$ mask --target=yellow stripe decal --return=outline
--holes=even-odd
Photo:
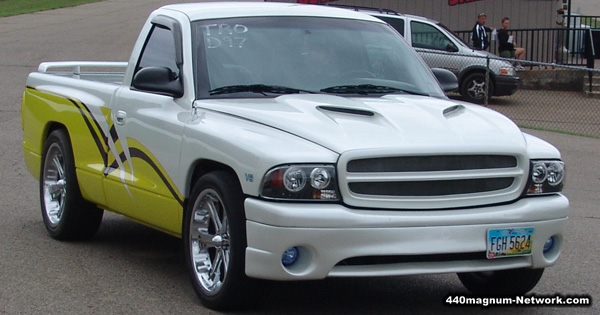
[[[174,187],[170,184],[168,180],[160,170],[156,163],[144,152],[142,150],[135,148],[130,148],[130,153],[132,158],[136,157],[141,159],[150,165],[155,171],[159,176],[167,188],[171,193],[176,200],[183,206],[183,201],[178,195]]]
[[[98,120],[94,116],[87,106],[83,102],[60,95],[55,95],[66,99],[72,103],[79,111],[88,129],[103,160],[105,168],[104,175],[105,177],[113,171],[119,169],[119,165],[117,160],[112,161],[109,166],[108,158],[109,154],[104,148],[103,144],[110,149],[108,137],[103,131]],[[150,156],[141,149],[129,147],[129,153],[132,158],[138,158],[145,162],[154,170],[173,197],[183,207],[183,197],[178,193],[176,188],[171,183],[167,175],[163,172],[159,166]],[[123,148],[119,144],[119,135],[110,117],[110,109],[100,108],[105,116],[106,121],[109,126],[109,135],[114,144],[122,150],[117,157],[124,166],[127,158]],[[35,87],[27,86],[26,88],[40,92]],[[46,91],[41,93],[51,94]]]
[[[66,98],[78,108],[87,126],[96,145],[101,156],[102,156],[104,165],[107,166],[107,152],[103,149],[102,141],[106,146],[108,141],[106,136],[102,130],[98,122],[84,103],[76,101],[70,98]],[[95,132],[93,127],[86,114],[86,113],[90,116],[97,129],[100,136]],[[102,137],[102,140],[99,138]]]

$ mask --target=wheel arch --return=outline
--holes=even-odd
[[[67,126],[62,123],[55,121],[48,121],[41,129],[37,136],[37,140],[31,142],[34,146],[34,150],[41,156],[43,154],[43,150],[46,142],[49,136],[53,131],[61,129],[66,131],[69,136],[70,140],[70,136]]]
[[[216,161],[208,159],[200,159],[194,162],[188,173],[184,195],[185,195],[185,199],[184,203],[187,204],[192,189],[195,183],[203,176],[211,172],[216,171],[225,171],[230,173],[236,178],[238,178],[237,185],[241,186],[238,175],[232,167],[223,163]]]
[[[42,133],[42,148],[44,145],[44,143],[50,134],[56,130],[63,129],[69,136],[70,139],[70,134],[67,127],[62,123],[54,121],[49,121],[46,125]]]
[[[33,174],[38,180],[41,170],[43,161],[42,157],[44,153],[44,149],[47,140],[50,134],[56,130],[64,130],[69,138],[69,141],[71,141],[69,132],[66,126],[60,122],[52,121],[48,121],[44,126],[38,134],[35,141],[30,142],[31,148],[35,153],[37,158],[29,162],[26,160],[27,166],[31,174]]]
[[[476,73],[480,73],[484,75],[485,75],[486,71],[485,67],[477,66],[472,66],[466,68],[460,72],[457,76],[459,82],[459,86],[462,85],[464,78],[465,78],[472,74]],[[491,71],[490,70],[490,74],[489,78],[495,88],[495,73]]]

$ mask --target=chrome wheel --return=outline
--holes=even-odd
[[[199,195],[194,204],[191,215],[189,240],[192,264],[195,270],[195,275],[202,288],[209,296],[217,293],[222,289],[228,271],[230,255],[229,232],[229,223],[226,211],[222,201],[216,191],[212,189],[205,189]]]
[[[201,176],[195,183],[191,190],[189,199],[185,206],[182,227],[182,239],[186,268],[188,272],[195,292],[206,307],[216,310],[231,310],[240,309],[254,304],[261,295],[262,291],[257,289],[257,281],[246,276],[245,271],[245,253],[247,245],[246,236],[246,221],[244,207],[245,198],[238,180],[234,173],[226,170],[216,170]]]
[[[45,227],[51,237],[62,240],[87,239],[93,236],[99,228],[103,214],[103,210],[88,202],[82,196],[77,179],[72,146],[67,130],[58,129],[49,134],[45,144],[42,159],[43,164],[40,169],[39,186],[41,209]]]
[[[59,224],[64,212],[66,195],[67,193],[67,180],[65,176],[65,167],[63,153],[61,149],[57,143],[54,143],[49,146],[44,163],[44,168],[42,172],[43,176],[42,181],[43,179],[43,200],[44,206],[43,208],[51,226],[55,227]]]

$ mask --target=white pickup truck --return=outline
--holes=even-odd
[[[303,280],[336,277],[390,276],[456,272],[464,285],[473,293],[493,295],[525,294],[537,284],[545,267],[555,264],[562,248],[569,205],[562,193],[564,166],[557,148],[520,130],[510,119],[483,107],[448,99],[440,86],[456,89],[456,78],[442,70],[431,70],[395,30],[378,19],[349,10],[296,4],[246,2],[168,5],[151,13],[127,62],[48,62],[28,77],[22,108],[24,158],[29,171],[39,179],[43,221],[51,237],[58,239],[91,238],[98,229],[105,209],[183,239],[186,264],[196,292],[206,306],[219,310],[243,307],[263,292],[265,280]]]

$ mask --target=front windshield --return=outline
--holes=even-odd
[[[195,48],[197,93],[198,98],[219,97],[272,97],[283,94],[302,93],[353,94],[373,96],[394,93],[404,93],[444,97],[443,93],[430,71],[408,44],[390,27],[382,23],[343,19],[286,16],[282,17],[251,17],[198,21],[194,23],[196,42]]]

